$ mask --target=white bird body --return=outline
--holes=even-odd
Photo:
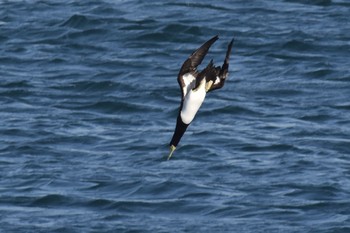
[[[182,108],[180,114],[182,121],[186,124],[190,124],[204,101],[206,95],[205,82],[206,84],[205,79],[203,79],[197,89],[193,90],[194,89],[190,89],[187,93],[184,99]]]

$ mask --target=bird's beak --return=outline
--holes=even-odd
[[[213,83],[213,82],[211,79],[210,81],[206,83],[206,86],[205,89],[207,93],[210,89]]]
[[[171,157],[176,148],[174,145],[171,145],[170,148],[170,152],[168,156],[168,159],[166,160],[170,160]]]

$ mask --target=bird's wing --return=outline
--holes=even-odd
[[[218,38],[218,36],[215,36],[206,42],[189,56],[189,57],[183,64],[179,72],[178,77],[178,82],[180,86],[180,88],[182,92],[182,98],[184,98],[190,89],[195,87],[196,81],[195,81],[198,74],[197,71],[197,66],[200,65],[208,51],[210,47]]]
[[[206,80],[206,83],[210,81],[211,81],[215,82],[216,78],[219,74],[219,70],[216,69],[218,68],[214,66],[213,60],[211,60],[205,69],[202,70],[198,75],[196,79],[196,83],[194,89],[198,88],[203,78],[207,79]]]
[[[216,67],[217,68],[218,74],[215,80],[215,81],[211,87],[208,91],[209,92],[223,87],[226,79],[228,76],[229,60],[234,39],[232,39],[228,46],[225,59],[223,64],[221,68],[220,66]]]

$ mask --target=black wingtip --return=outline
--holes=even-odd
[[[228,48],[231,48],[235,40],[233,37],[232,39],[228,45]]]
[[[216,41],[219,39],[218,35],[216,35],[210,39],[201,46],[202,47],[207,47],[207,51],[211,45]]]
[[[191,62],[191,66],[195,68],[199,65],[200,65],[203,60],[209,49],[218,39],[219,38],[218,35],[217,35],[213,37],[200,46],[198,49],[193,52],[189,58],[190,58]]]
[[[230,56],[234,40],[234,38],[232,38],[232,39],[228,45],[228,46],[225,59],[225,63],[228,63]]]

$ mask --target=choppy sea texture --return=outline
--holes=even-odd
[[[123,1],[0,1],[0,232],[350,232],[350,45],[349,2],[345,0],[187,1],[164,1],[127,0]],[[173,133],[181,95],[175,78],[183,61],[200,45],[215,34],[221,37],[211,49],[203,65],[207,64],[212,57],[218,66],[223,60],[228,42],[234,37],[229,79],[223,88],[208,95],[194,122],[190,126],[170,161],[166,161],[169,141]]]

